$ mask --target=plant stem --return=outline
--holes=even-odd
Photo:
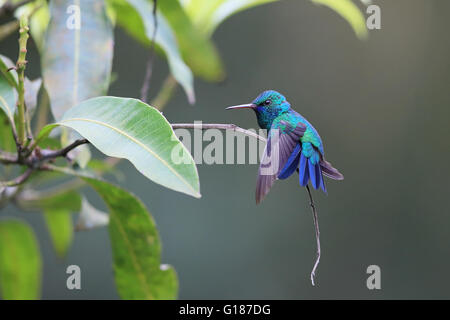
[[[166,78],[157,96],[152,100],[151,105],[156,108],[156,109],[161,110],[166,106],[168,102],[171,98],[174,92],[174,90],[177,86],[177,82],[175,78],[170,74],[166,77]]]
[[[19,39],[19,56],[16,64],[16,68],[18,75],[18,141],[21,146],[23,146],[25,141],[25,134],[27,126],[26,119],[27,119],[24,99],[24,94],[25,70],[27,61],[26,60],[26,55],[27,51],[26,47],[28,38],[28,23],[27,18],[23,16],[20,20]]]
[[[0,187],[10,187],[19,185],[25,182],[31,175],[34,169],[28,168],[23,174],[12,180],[3,182],[1,180],[0,183]]]
[[[7,152],[0,151],[0,163],[6,164],[10,164],[17,163],[17,156],[14,154]]]
[[[49,159],[53,159],[59,157],[66,157],[69,152],[79,146],[83,144],[86,144],[90,142],[86,139],[77,139],[72,143],[64,148],[56,151],[49,152],[43,155],[39,161],[44,161]]]
[[[315,206],[310,189],[308,185],[306,185],[306,189],[307,189],[310,201],[310,205],[312,210],[315,229],[316,243],[317,245],[316,260],[310,275],[311,279],[312,285],[315,286],[315,282],[314,281],[316,270],[318,266],[320,259],[321,255],[320,234],[318,219],[318,218]]]

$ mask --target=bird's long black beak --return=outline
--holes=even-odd
[[[246,108],[255,109],[256,107],[256,105],[251,103],[249,104],[245,104],[233,106],[227,107],[226,110],[237,109],[241,109]]]

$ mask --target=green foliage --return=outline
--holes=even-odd
[[[102,1],[80,1],[80,9],[82,13],[82,27],[78,28],[74,25],[68,29],[68,16],[66,12],[71,1],[51,1],[50,6],[50,13],[51,17],[45,37],[43,48],[41,53],[43,77],[45,86],[51,101],[51,109],[55,119],[59,120],[65,112],[78,103],[86,99],[100,95],[105,94],[109,84],[113,53],[113,30]]]
[[[190,19],[177,0],[166,0],[158,2],[159,8],[171,25],[174,30],[184,58],[195,74],[209,81],[218,81],[223,80],[225,74],[221,60],[213,44]]]
[[[124,190],[105,182],[89,178],[84,178],[100,195],[108,206],[110,219],[109,231],[113,253],[113,260],[116,285],[120,296],[124,299],[174,299],[177,295],[177,280],[175,271],[171,266],[161,265],[161,248],[158,234],[154,221],[140,200]]]
[[[2,112],[0,112],[0,149],[6,151],[10,152],[14,150],[15,148],[15,144],[13,138],[12,132],[10,126],[10,122],[6,115]]]
[[[0,283],[1,295],[3,299],[36,299],[40,297],[41,275],[42,263],[37,242],[31,228],[24,222],[14,219],[2,219],[0,222]]]
[[[41,137],[47,136],[56,125],[66,126],[75,130],[106,155],[119,158],[125,158],[132,162],[141,173],[148,178],[168,188],[196,197],[200,197],[198,172],[192,158],[173,132],[171,126],[158,110],[145,104],[139,100],[128,98],[106,97],[99,97],[87,100],[72,108],[64,115],[59,123],[45,127],[41,133]],[[178,147],[185,152],[187,163],[176,164],[172,159],[172,151]]]
[[[66,209],[50,209],[50,208],[44,211],[44,217],[56,252],[59,257],[62,258],[66,255],[69,248],[72,242],[73,238],[73,230],[72,215],[70,211]]]
[[[209,35],[213,33],[217,27],[229,17],[241,11],[260,5],[276,1],[277,0],[194,0],[187,2],[186,10],[194,22],[198,25],[200,30]]]
[[[330,8],[336,12],[340,15],[350,24],[357,36],[361,39],[366,39],[368,36],[368,34],[363,13],[359,9],[351,0],[312,0],[314,3],[326,6]]]
[[[10,123],[14,123],[14,115],[16,107],[16,97],[14,89],[6,79],[5,77],[0,77],[0,107],[9,119]]]
[[[171,72],[175,78],[185,90],[188,100],[193,104],[195,100],[193,77],[192,72],[184,62],[180,54],[176,40],[170,26],[162,14],[157,13],[157,31],[156,35],[154,34],[155,30],[155,22],[153,16],[153,9],[149,1],[143,0],[111,0],[109,1],[116,14],[117,23],[122,27],[130,34],[144,44],[149,44],[155,35],[155,43],[160,46],[166,55]]]

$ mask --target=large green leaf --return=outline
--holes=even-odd
[[[0,288],[3,299],[36,299],[40,297],[41,275],[42,263],[37,241],[31,228],[25,223],[14,219],[0,220]]]
[[[356,34],[360,39],[364,39],[368,37],[368,33],[364,16],[357,6],[350,0],[310,0],[314,3],[324,5],[330,8],[336,12],[344,18],[351,26]]]
[[[105,182],[89,178],[84,178],[101,196],[109,208],[109,231],[113,255],[115,280],[119,295],[124,299],[174,299],[177,295],[177,277],[173,268],[166,265],[161,265],[161,245],[155,223],[143,204],[139,199],[122,189]]]
[[[163,1],[158,1],[158,7],[169,22],[175,33],[182,52],[183,57],[194,72],[197,75],[209,81],[220,81],[224,79],[225,74],[221,59],[215,47],[207,35],[202,30],[192,23],[192,21],[178,1],[179,0],[165,0]],[[205,7],[210,2],[214,2],[214,0],[206,0]]]
[[[153,39],[154,31],[154,22],[153,9],[149,1],[145,0],[110,0],[110,3],[115,10],[116,14],[117,23],[123,27],[128,32],[143,43],[148,43]],[[169,25],[162,14],[157,13],[157,31],[155,39],[155,43],[159,45],[166,54],[169,66],[172,74],[181,85],[185,91],[189,101],[194,104],[195,98],[192,73],[181,57],[175,37]]]
[[[45,37],[43,48],[41,54],[44,84],[49,94],[52,112],[58,121],[69,108],[86,99],[100,95],[105,94],[109,84],[113,53],[113,33],[112,26],[106,14],[103,0],[93,1],[76,1],[81,13],[81,27],[77,28],[76,23],[71,24],[76,11],[67,14],[68,7],[73,8],[74,1],[68,0],[60,0],[50,2],[50,11],[51,17]]]
[[[194,161],[187,150],[175,135],[169,123],[158,110],[136,99],[112,97],[98,97],[83,102],[69,110],[58,123],[44,127],[38,139],[45,137],[55,126],[60,125],[74,129],[102,152],[109,156],[129,159],[141,173],[148,178],[164,186],[200,198],[198,173]],[[175,149],[183,152],[185,161],[177,164],[172,158],[172,153]]]
[[[72,242],[73,238],[73,227],[72,218],[70,210],[64,209],[52,209],[48,208],[50,209],[45,210],[44,215],[45,221],[51,237],[55,251],[59,257],[63,258],[66,254]]]

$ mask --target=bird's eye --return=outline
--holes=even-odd
[[[266,106],[270,105],[271,104],[271,100],[266,100],[266,102],[265,100],[263,104]]]

